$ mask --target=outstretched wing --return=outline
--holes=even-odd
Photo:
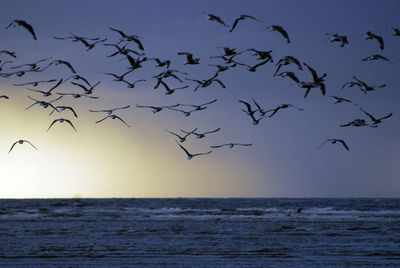
[[[10,153],[14,147],[18,142],[17,140],[16,142],[14,142],[10,149],[8,153]]]
[[[65,120],[66,122],[70,124],[73,129],[77,132],[76,128],[74,126],[70,120]]]

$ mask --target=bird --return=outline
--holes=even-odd
[[[0,50],[0,54],[5,54],[10,56],[14,58],[16,58],[16,56],[15,52],[10,51],[6,50]]]
[[[285,65],[294,64],[298,67],[299,70],[303,70],[303,69],[299,60],[296,58],[292,56],[286,56],[282,58],[275,64],[278,66],[273,76],[276,76],[279,71],[281,67],[281,66]]]
[[[79,98],[83,97],[95,99],[96,99],[100,98],[96,96],[90,96],[85,94],[71,93],[57,93],[58,95],[65,96],[69,95],[73,97],[74,98]]]
[[[134,35],[127,35],[123,32],[117,29],[110,27],[109,28],[109,29],[116,32],[120,34],[121,38],[120,40],[124,40],[130,42],[130,41],[135,42],[140,50],[144,50],[144,48],[140,40],[138,39],[141,37]]]
[[[270,59],[271,62],[273,62],[273,59],[271,55],[272,50],[267,51],[263,51],[257,50],[253,48],[249,48],[251,49],[247,49],[244,51],[250,51],[254,52],[253,56],[258,56],[258,60]]]
[[[363,93],[366,94],[369,92],[367,91],[373,91],[377,88],[381,88],[386,87],[386,84],[384,84],[376,86],[371,86],[357,78],[358,77],[353,76],[353,79],[356,80],[356,81],[360,86],[361,84],[360,88]]]
[[[62,98],[64,96],[61,96],[53,100],[48,102],[44,101],[40,101],[33,98],[29,96],[26,96],[29,98],[34,101],[35,101],[34,103],[26,108],[24,109],[27,110],[34,106],[38,104],[38,105],[43,107],[44,108],[48,108],[49,106],[55,110],[55,111],[59,112],[57,108],[53,105],[51,104],[54,102]]]
[[[192,134],[198,129],[196,127],[193,131],[189,132],[184,132],[187,134],[182,137],[179,135],[166,129],[165,130],[171,134],[175,136],[179,139],[181,143],[185,142],[187,137]]]
[[[367,124],[365,120],[363,119],[356,119],[348,123],[340,125],[340,127],[346,127],[351,126],[358,127],[367,126],[375,128],[378,126],[374,125],[371,125]]]
[[[74,126],[71,122],[70,120],[62,118],[58,118],[60,119],[55,119],[51,124],[47,130],[48,132],[52,126],[56,123],[58,122],[61,123],[66,122],[77,132],[76,128]]]
[[[370,40],[374,39],[378,41],[379,43],[380,49],[383,50],[384,50],[384,42],[383,37],[380,36],[373,33],[369,31],[367,32],[366,33],[366,38],[364,39],[369,40]]]
[[[284,72],[282,72],[276,75],[277,76],[284,78],[287,77],[291,78],[294,82],[299,83],[300,83],[300,81],[298,77],[296,76],[294,72],[286,71]]]
[[[51,80],[36,81],[23,83],[21,84],[14,84],[14,86],[18,86],[31,85],[35,87],[39,85],[41,83],[49,83],[57,81],[57,79],[49,79]]]
[[[335,103],[333,104],[336,104],[344,102],[352,103],[352,101],[341,97],[335,96],[328,96],[335,99]]]
[[[63,60],[55,60],[51,62],[45,67],[41,70],[40,71],[40,72],[45,70],[50,67],[50,66],[54,64],[57,65],[63,65],[67,67],[73,74],[76,74],[76,72],[71,63],[68,62]]]
[[[91,88],[88,88],[84,85],[78,83],[72,82],[70,83],[73,84],[80,87],[84,90],[86,95],[90,95],[92,94],[95,87],[100,84],[101,81],[98,81],[97,83],[92,86],[89,87]]]
[[[317,148],[321,148],[326,142],[329,142],[333,144],[337,143],[337,142],[342,144],[344,148],[348,151],[349,151],[349,147],[347,145],[344,140],[340,139],[332,138],[328,139],[327,139]]]
[[[89,110],[89,112],[104,112],[108,114],[109,115],[111,115],[114,111],[124,109],[130,108],[130,105],[127,105],[127,106],[110,109],[104,110]]]
[[[102,73],[110,76],[112,76],[116,79],[113,79],[113,81],[123,81],[125,76],[132,72],[133,71],[135,70],[131,69],[130,70],[121,75],[119,75],[112,73]]]
[[[323,96],[324,94],[325,96],[326,92],[324,81],[325,81],[324,78],[328,75],[325,73],[322,74],[324,75],[318,76],[315,70],[307,64],[304,62],[303,61],[303,65],[307,67],[307,68],[310,72],[311,73],[313,78],[313,82],[309,83],[305,82],[300,83],[300,87],[303,88],[307,88],[304,99],[305,98],[306,98],[312,87],[313,88],[319,87],[322,93]]]
[[[175,104],[177,105],[165,106],[152,106],[140,105],[136,105],[137,108],[148,108],[152,109],[152,111],[154,114],[159,112],[166,108],[175,107],[179,106],[179,104]]]
[[[170,107],[166,107],[167,109],[183,113],[185,116],[190,116],[192,112],[196,111],[197,110],[185,111],[183,110]]]
[[[207,108],[207,106],[205,106],[216,102],[218,100],[216,99],[213,100],[202,104],[197,105],[189,104],[178,104],[181,106],[188,106],[196,108],[193,110],[203,110]]]
[[[278,25],[272,25],[264,29],[271,31],[276,31],[278,32],[283,36],[287,43],[290,43],[291,42],[288,34],[284,28],[282,26]]]
[[[170,60],[166,60],[162,61],[158,58],[150,58],[147,60],[154,60],[157,64],[156,68],[157,67],[164,67],[164,66],[168,69],[170,66],[171,62]]]
[[[300,111],[303,111],[303,109],[290,104],[283,104],[279,106],[274,109],[268,110],[267,112],[273,111],[272,112],[269,116],[270,117],[274,116],[280,109],[283,109],[291,107],[296,109]]]
[[[40,93],[44,94],[42,95],[46,97],[53,95],[52,94],[51,92],[60,85],[62,84],[63,80],[64,79],[60,79],[57,84],[52,87],[47,91],[37,90],[38,89],[25,88],[28,90]]]
[[[225,146],[229,146],[229,148],[233,148],[235,146],[250,146],[254,144],[250,143],[246,144],[242,143],[229,143],[225,144],[217,145],[209,146],[214,149],[215,148],[220,148]]]
[[[72,36],[68,37],[54,37],[54,39],[63,40],[68,39],[72,39],[73,42],[80,42],[87,48],[87,52],[88,51],[94,48],[98,43],[104,42],[108,39],[104,39],[100,40],[100,38],[90,38],[79,36],[76,35],[71,33]],[[94,41],[96,42],[90,43],[88,42],[88,40]]]
[[[216,128],[218,129],[213,130],[200,133],[195,132],[197,129],[191,132],[186,132],[188,131],[181,130],[182,132],[188,134],[190,133],[196,136],[197,140],[198,139],[204,138],[207,134],[215,133],[219,131],[220,129],[221,128]]]
[[[337,34],[337,33],[332,34],[330,33],[326,33],[329,37],[329,41],[332,42],[340,42],[340,47],[343,47],[347,44],[349,44],[347,36]]]
[[[34,146],[30,141],[26,140],[19,140],[15,142],[14,142],[9,151],[8,154],[11,152],[16,144],[21,144],[25,143],[25,142],[29,144],[34,148],[37,150],[38,150],[37,147]]]
[[[265,60],[254,65],[253,66],[241,63],[234,61],[235,64],[236,62],[236,64],[248,67],[248,71],[252,72],[256,72],[256,69],[261,66],[269,62],[270,60],[271,62],[271,58],[269,58]]]
[[[239,102],[245,105],[247,109],[247,111],[245,110],[241,110],[246,113],[250,116],[252,117],[258,110],[253,110],[253,109],[249,103],[245,101],[241,100],[239,100]]]
[[[69,106],[56,106],[56,109],[58,109],[58,111],[70,110],[77,119],[78,117],[78,116],[73,108]],[[49,116],[54,113],[55,110],[54,109],[50,112]]]
[[[301,88],[305,88],[306,90],[304,97],[305,98],[307,97],[309,93],[312,88],[320,88],[322,95],[324,95],[326,94],[325,87],[324,83],[306,82],[301,82],[297,85]]]
[[[179,52],[176,54],[181,55],[185,55],[186,57],[187,62],[183,64],[185,65],[189,64],[190,65],[194,65],[199,64],[199,60],[201,59],[197,58],[193,58],[193,54],[188,52]]]
[[[236,28],[236,27],[239,21],[246,19],[250,19],[260,23],[261,21],[254,17],[250,15],[241,15],[237,18],[236,18],[230,30],[228,31],[231,32]]]
[[[365,111],[365,110],[360,107],[360,110],[364,113],[373,121],[372,125],[376,125],[375,126],[381,123],[382,123],[383,118],[384,119],[386,119],[392,116],[394,114],[392,113],[391,113],[387,115],[380,118],[376,118],[369,113]]]
[[[36,72],[40,71],[40,69],[38,65],[40,63],[48,60],[52,58],[50,56],[49,58],[45,58],[32,63],[24,64],[23,64],[16,66],[10,67],[10,69],[16,69],[26,66],[30,67],[30,69],[28,70],[24,70],[27,72],[29,71]]]
[[[388,62],[389,62],[395,65],[395,63],[391,61],[391,60],[386,57],[383,56],[379,54],[376,54],[369,56],[362,59],[360,60],[363,61],[369,61],[382,60]]]
[[[186,153],[188,161],[189,160],[190,160],[194,157],[198,156],[205,155],[212,153],[212,151],[210,151],[203,153],[199,153],[193,154],[189,153],[187,149],[182,146],[177,140],[175,140],[176,142],[182,150]]]
[[[249,103],[245,101],[241,100],[238,101],[242,103],[246,106],[247,110],[240,109],[244,112],[251,117],[253,126],[254,125],[258,125],[261,120],[267,116],[262,116],[258,118],[255,118],[255,112],[259,111],[258,109],[254,110],[253,109]]]
[[[263,116],[268,112],[266,111],[255,101],[253,97],[251,97],[253,102],[257,108],[257,110],[260,114],[260,116]]]
[[[37,40],[37,38],[34,30],[32,26],[25,21],[23,20],[15,20],[9,24],[5,29],[7,29],[12,26],[13,27],[20,26],[24,28],[29,31],[29,32],[32,36],[34,40]]]
[[[215,15],[203,12],[201,13],[206,15],[208,20],[217,22],[218,23],[226,27],[229,27],[220,17]]]
[[[77,80],[81,80],[87,84],[88,86],[92,86],[91,85],[88,80],[85,77],[75,74],[68,77],[69,78],[64,79],[64,80],[63,84],[64,83],[71,79]]]
[[[118,119],[127,126],[131,128],[131,126],[126,123],[122,118],[116,115],[112,114],[110,115],[109,115],[100,120],[99,120],[94,123],[99,123],[103,121],[108,118],[114,119]]]
[[[143,79],[139,79],[133,82],[129,82],[125,80],[120,81],[123,82],[127,84],[127,88],[135,88],[135,85],[139,82],[144,82],[147,80]]]
[[[169,95],[173,94],[176,90],[179,90],[184,89],[189,87],[190,86],[186,86],[175,88],[170,88],[165,82],[161,80],[160,82],[162,86],[163,85],[166,91],[167,92],[164,94]]]

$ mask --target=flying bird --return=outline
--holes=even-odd
[[[185,65],[189,64],[190,65],[194,65],[199,64],[199,60],[201,59],[197,58],[193,58],[193,54],[192,53],[184,52],[179,52],[176,54],[181,55],[185,55],[186,57],[187,62],[183,64]]]
[[[62,118],[58,118],[60,119],[55,119],[51,124],[47,130],[48,132],[52,126],[56,123],[58,122],[61,123],[67,122],[73,129],[77,132],[76,128],[74,126],[71,122],[70,120]]]
[[[383,37],[380,36],[373,33],[369,31],[367,32],[366,33],[366,38],[364,39],[369,40],[370,40],[374,39],[378,41],[379,43],[380,49],[383,50],[384,50],[384,42]]]
[[[0,50],[0,54],[5,54],[10,56],[14,58],[16,58],[15,52],[10,51],[6,50]]]
[[[73,97],[74,98],[79,98],[83,97],[95,99],[96,99],[100,98],[96,96],[90,96],[85,94],[71,93],[57,93],[58,95],[65,96],[69,95]]]
[[[202,104],[197,105],[189,104],[178,104],[181,106],[188,106],[196,108],[193,110],[203,110],[207,108],[207,106],[205,106],[216,102],[218,100],[216,99],[213,100]]]
[[[300,83],[300,81],[298,77],[293,73],[295,72],[286,71],[284,72],[282,72],[276,75],[277,76],[284,78],[287,77],[291,78],[294,82],[299,83]]]
[[[365,120],[363,119],[356,119],[348,123],[340,125],[340,127],[346,127],[350,126],[359,127],[367,126],[375,128],[378,126],[374,125],[371,125],[367,124]]]
[[[219,145],[209,146],[212,148],[219,148],[227,146],[229,146],[229,148],[233,148],[235,146],[250,146],[254,144],[250,143],[248,144],[238,143],[228,143],[226,144]]]
[[[40,90],[28,88],[25,89],[36,92],[44,94],[42,95],[46,97],[47,97],[52,95],[52,91],[60,85],[62,84],[63,80],[64,79],[60,79],[57,84],[52,87],[47,91]]]
[[[38,150],[30,141],[26,140],[19,140],[15,142],[14,142],[9,151],[8,154],[11,152],[16,144],[21,144],[25,143],[25,142],[29,144],[34,148],[37,150]]]
[[[341,97],[335,96],[328,96],[335,99],[335,103],[333,104],[336,104],[344,102],[352,103],[352,101]]]
[[[136,105],[137,108],[148,108],[152,109],[152,111],[154,114],[159,112],[163,110],[164,109],[174,107],[176,107],[180,105],[178,104],[174,105],[168,106],[150,106],[140,105]]]
[[[188,131],[181,130],[182,132],[188,134],[190,133],[196,136],[197,140],[198,139],[204,138],[207,134],[215,133],[219,131],[220,129],[221,128],[216,128],[218,129],[213,130],[200,133],[195,132],[197,129],[191,132],[186,132]]]
[[[340,47],[344,47],[347,44],[349,44],[347,36],[337,34],[337,33],[332,34],[328,33],[326,33],[329,37],[329,41],[332,42],[340,42]]]
[[[104,112],[108,114],[109,115],[111,115],[114,111],[124,109],[130,108],[130,105],[122,107],[120,107],[111,109],[103,110],[88,110],[91,112]]]
[[[37,39],[36,35],[32,26],[25,21],[23,20],[15,20],[9,24],[5,29],[7,29],[12,26],[13,27],[20,26],[24,28],[29,31],[29,32],[32,36],[34,40],[38,40]]]
[[[230,30],[228,31],[231,32],[236,28],[236,27],[239,21],[246,19],[250,19],[260,23],[261,21],[254,17],[250,15],[241,15],[237,18],[236,18]]]
[[[126,125],[126,126],[131,127],[131,126],[126,123],[122,118],[116,115],[112,114],[110,115],[109,115],[100,120],[99,120],[94,123],[99,123],[107,119],[107,118],[116,119],[120,120],[120,121]]]
[[[291,42],[288,34],[284,28],[282,26],[278,25],[272,25],[270,26],[264,29],[266,29],[270,31],[276,31],[278,32],[283,36],[287,43],[290,43]]]
[[[278,66],[273,76],[276,76],[282,66],[291,64],[295,64],[298,68],[299,70],[303,70],[303,69],[299,60],[296,58],[292,56],[286,56],[282,58],[275,64]]]
[[[116,32],[120,34],[121,37],[120,40],[124,40],[130,42],[130,41],[135,42],[140,50],[144,50],[144,48],[140,40],[138,39],[141,37],[134,35],[127,35],[123,32],[117,29],[109,27],[109,29]]]
[[[395,65],[395,63],[391,61],[391,60],[386,57],[383,56],[379,54],[375,54],[368,57],[364,57],[366,58],[361,59],[361,61],[371,61],[380,60],[384,61],[389,62]]]
[[[271,55],[272,50],[267,51],[263,51],[257,50],[253,48],[249,48],[251,49],[247,49],[244,51],[250,51],[254,52],[253,56],[258,56],[258,60],[270,59],[271,62],[273,62],[273,59]]]
[[[211,21],[214,21],[226,27],[229,27],[220,17],[215,15],[203,12],[201,13],[207,15],[207,19]]]
[[[303,111],[303,109],[290,104],[283,104],[279,106],[274,109],[268,110],[267,112],[273,111],[272,112],[269,116],[270,117],[274,116],[280,109],[285,109],[291,107],[296,109],[300,111]]]
[[[45,67],[41,70],[40,71],[40,72],[45,70],[50,67],[50,66],[54,64],[57,65],[63,65],[67,67],[73,74],[76,74],[76,72],[71,63],[68,62],[63,60],[55,60],[51,62]]]
[[[101,81],[98,81],[97,83],[92,86],[89,87],[91,88],[88,88],[84,85],[78,83],[72,82],[70,83],[73,84],[80,87],[84,90],[86,95],[90,95],[92,94],[95,87],[100,84]]]
[[[189,132],[184,132],[187,134],[183,136],[183,137],[177,134],[166,129],[165,130],[171,134],[175,136],[179,139],[181,143],[185,142],[187,137],[192,134],[198,129],[196,127],[193,131]]]
[[[199,153],[193,154],[189,153],[187,149],[182,146],[177,140],[176,142],[182,150],[186,153],[188,161],[189,160],[193,158],[193,157],[198,156],[209,154],[213,151],[209,151],[204,153]]]
[[[69,106],[56,106],[56,110],[57,108],[59,112],[61,112],[65,110],[70,110],[77,119],[78,117],[78,116],[73,108]],[[55,110],[54,109],[50,112],[49,116],[54,113]]]
[[[340,139],[330,138],[332,139],[328,139],[323,142],[318,148],[320,148],[327,142],[331,142],[329,143],[334,144],[338,142],[338,143],[342,144],[343,147],[348,151],[349,151],[349,147],[347,145],[344,140]]]
[[[380,118],[376,118],[369,113],[365,111],[365,110],[360,107],[360,110],[364,113],[373,121],[372,125],[375,126],[381,123],[382,123],[383,118],[384,119],[386,119],[392,116],[394,114],[392,113],[391,113],[387,115]]]
[[[49,79],[51,80],[36,81],[23,83],[21,84],[14,84],[14,86],[18,86],[31,85],[35,87],[39,85],[41,83],[49,83],[57,81],[57,79]]]

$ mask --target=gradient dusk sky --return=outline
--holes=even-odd
[[[36,1],[0,0],[0,50],[16,51],[15,63],[4,66],[3,72],[8,72],[10,67],[50,57],[69,61],[79,74],[89,79],[91,83],[101,82],[93,93],[101,99],[74,99],[65,96],[56,104],[74,106],[80,118],[75,118],[66,111],[49,116],[49,109],[37,107],[25,110],[32,102],[28,97],[52,100],[55,96],[45,97],[12,84],[38,80],[67,78],[71,73],[63,66],[53,66],[42,73],[28,73],[21,77],[0,78],[0,95],[8,95],[10,99],[0,99],[0,198],[43,197],[280,197],[400,197],[400,36],[392,36],[391,27],[400,28],[400,1],[316,1],[126,1],[62,1],[40,0]],[[194,92],[195,82],[184,81],[190,87],[167,96],[161,89],[153,90],[156,80],[152,77],[164,70],[151,61],[143,62],[143,67],[127,75],[127,80],[147,79],[132,89],[104,74],[108,72],[121,74],[127,71],[128,63],[121,57],[106,57],[116,50],[99,44],[88,52],[82,44],[52,38],[69,36],[71,32],[79,36],[108,38],[106,43],[117,43],[119,36],[109,26],[140,37],[148,58],[171,59],[171,68],[189,73],[182,77],[202,80],[212,76],[217,69],[207,64],[223,64],[218,60],[209,57],[223,54],[221,47],[230,47],[242,51],[246,49],[272,50],[273,61],[250,73],[243,65],[224,72],[217,77],[227,86],[224,90],[217,83]],[[304,91],[288,78],[273,77],[277,60],[289,54],[312,66],[320,74],[326,72],[326,97],[317,89],[313,89],[305,100]],[[189,161],[166,129],[177,133],[181,129],[190,130],[197,127],[201,131],[222,129],[201,139],[190,137],[183,145],[192,152],[207,152],[210,146],[229,142],[254,143],[251,147],[217,148],[209,155],[196,157]],[[241,111],[244,107],[238,100],[251,101],[251,96],[267,110],[287,102],[305,110],[285,109],[253,126],[249,117]],[[138,109],[136,105],[169,105],[179,103],[201,104],[217,98],[217,102],[207,108],[188,117],[173,111],[163,111],[155,115],[149,109]],[[377,117],[394,113],[376,128],[338,127],[357,118],[369,120],[356,105],[344,103],[336,104],[329,94],[350,99]],[[133,127],[127,127],[115,119],[95,124],[104,114],[90,113],[88,109],[107,109],[126,105],[132,108],[115,112]],[[233,33],[218,23],[207,20],[203,12],[218,15],[229,25],[242,13],[261,19],[261,24],[251,20],[240,21]],[[344,83],[352,81],[353,75],[372,85],[388,85],[364,95],[357,87],[341,89]],[[31,35],[22,27],[4,28],[15,19],[25,20],[34,27],[38,40],[33,40]],[[328,42],[326,32],[348,35],[349,45],[341,48],[338,43]],[[273,24],[281,25],[287,30],[292,42],[288,45],[280,34],[264,29]],[[181,51],[191,52],[201,60],[199,65],[184,65],[185,58],[176,54]],[[349,152],[339,145],[327,144],[317,149],[326,138],[342,138],[351,147]],[[73,122],[78,132],[64,124],[56,125],[46,132],[51,121],[63,116]],[[39,148],[38,152],[25,144],[7,154],[12,144],[19,139],[27,139]],[[377,40],[364,40],[367,31],[382,35],[386,49],[380,50]],[[294,71],[302,81],[312,81],[308,70],[299,71],[293,66],[285,66],[281,69]],[[244,52],[236,58],[240,63],[257,64],[256,57]],[[364,62],[360,59],[379,53],[395,62],[372,61]],[[57,88],[56,92],[83,92],[68,82]],[[172,88],[183,85],[172,79],[166,81]],[[12,60],[8,55],[0,55],[0,61]]]

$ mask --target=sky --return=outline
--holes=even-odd
[[[8,95],[10,99],[0,99],[0,198],[141,197],[400,197],[400,141],[399,99],[400,37],[393,36],[390,27],[400,28],[397,11],[400,7],[399,1],[243,1],[60,1],[40,0],[36,1],[0,0],[0,48],[16,52],[17,58],[0,72],[9,72],[11,67],[50,57],[69,61],[79,74],[87,78],[92,84],[102,81],[93,92],[97,99],[63,97],[56,105],[71,105],[80,117],[76,118],[66,111],[49,115],[51,110],[36,106],[25,111],[33,102],[27,96],[43,100],[54,100],[58,95],[46,97],[13,84],[49,79],[64,79],[72,73],[63,66],[53,66],[45,71],[0,79],[0,95]],[[156,67],[155,61],[147,61],[125,78],[131,81],[146,79],[131,89],[104,73],[124,74],[129,66],[122,56],[106,57],[116,50],[100,44],[88,52],[81,43],[53,39],[73,35],[107,38],[106,43],[117,43],[119,36],[109,26],[141,38],[147,58],[171,59],[171,68],[189,73],[180,77],[201,80],[210,78],[217,69],[209,64],[223,64],[221,60],[209,58],[223,54],[222,46],[242,51],[247,49],[272,50],[273,63],[268,63],[251,72],[241,65],[221,73],[218,77],[227,87],[222,89],[217,83],[194,92],[195,83],[187,80],[182,84],[170,78],[165,80],[170,87],[190,86],[171,95],[165,95],[163,89],[154,90],[155,76],[166,68]],[[316,88],[304,100],[304,91],[288,78],[272,77],[279,59],[290,54],[313,67],[319,74],[326,73],[326,97]],[[253,146],[213,149],[213,153],[188,160],[166,129],[177,132],[195,129],[202,131],[222,129],[199,140],[191,136],[182,145],[193,153],[210,151],[210,146],[232,142],[251,143]],[[252,96],[264,109],[272,109],[284,103],[292,104],[305,110],[285,109],[253,126],[250,117],[241,111],[244,107],[238,100],[251,101]],[[139,109],[136,105],[170,105],[178,103],[201,104],[214,99],[219,99],[206,109],[187,117],[178,112],[166,111],[154,114],[148,109]],[[359,107],[378,117],[394,113],[376,128],[338,126],[359,118],[369,120]],[[230,25],[242,13],[260,19],[260,23],[249,19],[240,21],[231,34],[226,27],[208,20],[203,12],[217,15]],[[388,85],[364,95],[357,87],[341,89],[344,83],[352,81],[353,75],[372,85]],[[108,119],[96,125],[106,114],[92,113],[87,110],[116,108],[127,105],[131,108],[115,112],[131,126],[131,129],[117,120]],[[15,19],[25,20],[34,27],[37,41],[22,27],[3,29]],[[326,33],[336,33],[348,36],[349,44],[342,48],[336,43],[329,42]],[[279,33],[266,30],[269,25],[281,25],[289,34],[292,43],[287,44]],[[310,73],[289,65],[281,69],[295,72],[302,81],[312,81]],[[385,49],[381,52],[377,40],[364,40],[367,30],[384,37]],[[185,65],[185,58],[177,52],[190,52],[201,60],[199,65]],[[327,144],[317,149],[326,138],[344,139],[350,148],[349,153],[339,144]],[[395,63],[380,61],[362,62],[361,58],[380,53]],[[54,91],[59,93],[67,92],[84,93],[80,89],[67,82]],[[257,64],[257,58],[246,52],[236,58],[240,63]],[[56,124],[46,131],[53,120],[61,117],[70,119],[77,132],[65,124]],[[335,104],[330,95],[337,95],[351,100],[360,106],[345,103]],[[8,154],[11,144],[20,139],[28,140],[37,147],[37,151],[27,144],[18,145]],[[0,55],[0,61],[14,60],[6,55]],[[47,90],[47,85],[38,85],[40,89]],[[129,48],[138,49],[133,43]]]

